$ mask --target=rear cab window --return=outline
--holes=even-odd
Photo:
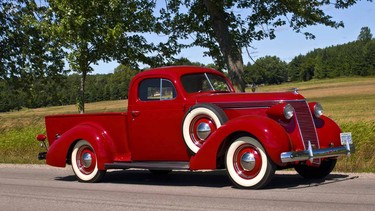
[[[170,80],[162,78],[153,78],[151,79],[146,79],[141,82],[139,86],[138,97],[141,101],[155,101],[172,100],[176,98],[176,90],[173,84]]]

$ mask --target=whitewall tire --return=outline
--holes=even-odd
[[[184,140],[188,148],[193,154],[197,153],[208,137],[215,131],[225,123],[228,119],[226,115],[222,109],[215,105],[211,104],[199,104],[194,106],[186,113],[183,121],[182,130]]]
[[[74,146],[71,156],[72,169],[79,181],[84,182],[99,182],[102,178],[104,175],[106,171],[104,170],[99,170],[97,166],[97,156],[93,148],[90,143],[84,140],[79,140]]]
[[[265,186],[269,183],[273,176],[275,171],[275,166],[272,162],[268,157],[265,150],[261,144],[255,139],[251,137],[247,136],[243,136],[236,139],[229,147],[227,151],[225,159],[227,171],[229,176],[232,181],[237,187],[244,188],[249,188],[256,189],[261,188]]]

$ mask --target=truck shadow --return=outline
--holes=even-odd
[[[300,176],[296,173],[294,174],[279,174],[275,175],[271,182],[269,184],[265,189],[299,189],[308,188],[326,185],[336,183],[342,182],[358,178],[358,176],[351,176],[346,174],[338,173],[333,173],[327,176],[326,178],[322,179],[306,179]]]
[[[219,171],[196,172],[182,171],[174,171],[168,174],[154,174],[146,170],[117,170],[113,171],[107,172],[101,183],[124,184],[128,184],[164,186],[188,186],[211,187],[215,188],[230,187],[234,187],[225,170]],[[305,179],[293,172],[282,172],[275,175],[269,184],[269,185],[263,189],[297,189],[308,188],[335,183],[342,182],[358,178],[359,177],[338,173],[333,173],[322,180],[311,180]],[[75,182],[77,181],[76,177],[72,175],[72,176],[59,177],[55,180]]]

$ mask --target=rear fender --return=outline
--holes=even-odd
[[[56,140],[53,143],[49,148],[47,153],[46,162],[49,165],[59,167],[66,167],[66,161],[69,155],[69,151],[78,140],[85,140],[89,142],[93,147],[98,159],[98,167],[100,170],[104,170],[104,163],[113,162],[112,149],[112,141],[106,132],[101,127],[91,123],[87,123],[78,125],[67,131],[63,134]]]
[[[258,140],[262,144],[271,160],[276,164],[280,166],[285,165],[281,162],[280,153],[291,150],[290,138],[283,127],[273,120],[266,117],[256,116],[246,116],[244,117],[240,117],[229,121],[223,125],[209,137],[197,153],[197,154],[192,157],[190,161],[190,170],[209,169],[216,169],[217,165],[217,157],[220,147],[224,140],[225,140],[233,134],[240,132],[249,134]]]

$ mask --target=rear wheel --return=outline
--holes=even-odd
[[[322,179],[329,175],[331,173],[335,166],[337,161],[337,159],[324,159],[326,160],[322,160],[320,166],[315,166],[299,165],[295,167],[295,170],[303,177],[307,179]]]
[[[84,182],[98,182],[102,179],[106,172],[105,170],[99,170],[97,166],[97,157],[95,152],[93,148],[90,143],[84,140],[79,140],[74,146],[71,156],[72,168],[75,174],[79,181]]]
[[[275,171],[275,166],[271,160],[268,157],[263,147],[258,141],[251,137],[244,136],[235,140],[230,146],[227,151],[226,156],[226,166],[229,176],[232,181],[237,187],[244,188],[249,188],[256,189],[261,188],[265,186],[269,183],[273,176]]]

